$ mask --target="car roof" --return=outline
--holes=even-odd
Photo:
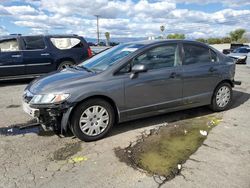
[[[197,44],[206,45],[205,43],[198,42],[198,41],[183,39],[167,39],[161,40],[163,39],[158,39],[156,40],[146,40],[131,42],[124,43],[124,44],[131,45],[151,45],[164,43],[173,42],[189,42]]]
[[[240,47],[235,49],[235,50],[244,49],[250,50],[250,47],[244,46],[245,47]]]
[[[0,36],[0,40],[3,39],[10,39],[18,37],[22,37],[33,36],[33,37],[38,36],[53,37],[81,37],[81,36],[74,34],[50,34],[44,35],[40,34],[39,36],[39,34],[35,35],[27,35],[15,34],[12,34],[8,35]]]

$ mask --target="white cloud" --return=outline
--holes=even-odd
[[[250,5],[250,1],[248,0],[219,0],[221,1],[215,0],[188,0],[190,1],[182,0],[172,0],[173,2],[180,3],[190,4],[192,3],[204,5],[213,3],[217,3],[219,2],[223,4],[224,6],[229,7],[238,7],[243,6]]]
[[[27,6],[13,6],[5,7],[5,9],[9,14],[17,16],[15,15],[34,15],[39,13],[39,11],[29,5]]]
[[[3,26],[0,26],[0,35],[7,35],[8,33],[7,29]]]
[[[231,7],[213,13],[209,13],[195,10],[181,9],[176,8],[176,2],[184,2],[184,0],[153,1],[145,0],[140,0],[137,2],[130,0],[120,1],[122,0],[73,0],[62,0],[58,1],[54,0],[25,0],[22,6],[7,6],[0,5],[0,15],[6,16],[11,18],[13,23],[18,26],[30,28],[31,33],[54,33],[74,33],[83,35],[89,37],[96,37],[96,19],[94,15],[100,15],[100,30],[103,37],[105,32],[109,31],[113,37],[144,37],[161,34],[159,27],[163,24],[166,28],[165,34],[174,33],[185,33],[189,38],[197,37],[222,36],[227,35],[230,31],[241,27],[250,30],[250,26],[247,21],[250,17],[250,10],[246,10],[234,9],[232,3],[226,7]],[[214,0],[204,0],[203,3],[208,3],[215,2]],[[197,0],[192,0],[187,3],[201,3]],[[242,4],[248,4],[248,1],[240,0]],[[229,3],[229,0],[222,0],[223,4]]]

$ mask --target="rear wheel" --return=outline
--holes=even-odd
[[[231,85],[228,83],[221,83],[216,89],[214,93],[210,107],[213,111],[222,111],[227,109],[231,106],[232,100],[232,98],[233,94]]]
[[[94,141],[102,138],[108,134],[108,133],[111,129],[114,123],[115,117],[113,107],[107,102],[101,99],[91,99],[85,102],[84,102],[77,107],[76,108],[73,114],[71,122],[72,127],[72,131],[75,136],[81,140],[86,141]]]
[[[70,61],[64,61],[61,63],[60,64],[58,67],[58,70],[62,70],[73,65],[74,65],[74,63]]]

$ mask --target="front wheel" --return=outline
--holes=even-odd
[[[113,107],[107,102],[101,99],[91,99],[87,101],[82,103],[78,106],[76,108],[71,119],[72,131],[75,136],[81,140],[86,141],[94,141],[102,138],[108,134],[114,124],[115,120]]]
[[[216,88],[211,102],[210,108],[214,111],[221,111],[225,110],[229,108],[232,102],[233,93],[231,85],[228,83],[222,83]]]

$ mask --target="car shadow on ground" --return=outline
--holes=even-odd
[[[210,110],[207,106],[202,106],[204,107],[193,108],[191,109],[174,112],[168,113],[165,114],[152,117],[146,118],[141,119],[119,124],[115,126],[109,135],[109,137],[110,137],[129,131],[144,128],[142,127],[147,127],[155,125],[157,125],[165,123],[171,123],[176,122],[180,120],[190,119],[191,118],[200,117],[213,114],[217,114],[216,113]],[[230,110],[238,107],[245,103],[250,98],[250,94],[240,91],[234,90],[233,95],[233,102],[231,107]]]
[[[168,113],[161,115],[145,118],[118,124],[113,127],[113,129],[110,134],[105,138],[107,138],[123,133],[134,130],[161,124],[166,123],[171,123],[176,122],[180,120],[190,119],[191,118],[200,117],[208,115],[215,114],[216,113],[212,111],[206,106],[202,107],[194,108],[191,109],[174,112]],[[46,131],[42,130],[40,126],[36,127],[32,127],[32,126],[21,130],[19,126],[14,126],[13,129],[9,129],[12,127],[6,127],[0,128],[0,135],[17,135],[22,134],[35,133],[39,135],[40,136],[52,136],[55,134],[54,133],[50,131]],[[231,108],[232,109],[236,108],[245,103],[250,98],[250,94],[240,91],[234,90],[233,101]],[[69,132],[64,135],[66,137],[74,137],[72,133]],[[37,121],[35,121],[34,119],[29,122],[27,122],[27,125],[32,124]],[[27,82],[27,79],[26,81],[23,82]]]

